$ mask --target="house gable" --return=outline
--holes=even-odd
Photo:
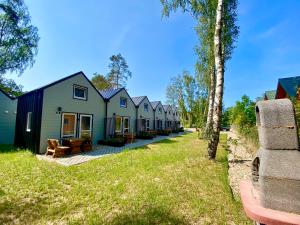
[[[75,134],[78,138],[80,135],[79,127],[80,129],[79,118],[81,115],[92,116],[92,140],[95,145],[98,140],[103,139],[104,133],[105,102],[103,98],[95,87],[83,73],[79,73],[69,77],[44,88],[44,94],[41,124],[40,153],[46,152],[45,151],[47,143],[47,139],[51,138],[58,139],[62,138],[62,117],[64,113],[70,113],[76,116],[78,125]],[[78,96],[76,94],[75,88],[83,89],[85,94]]]
[[[106,104],[107,104],[107,113],[106,117],[108,118],[112,118],[116,116],[125,117],[129,117],[130,123],[130,132],[132,132],[135,130],[136,116],[136,107],[130,96],[127,91],[123,88],[121,90],[109,99]],[[121,106],[120,102],[122,97],[126,99],[127,103],[126,107]]]
[[[155,118],[153,119],[158,120],[163,120],[164,122],[165,118],[165,112],[163,106],[161,102],[158,102],[157,106],[156,104],[155,113]],[[161,107],[161,113],[159,110]]]

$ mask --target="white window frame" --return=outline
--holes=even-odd
[[[129,133],[130,129],[130,121],[129,117],[123,117],[123,121],[122,124],[124,125],[123,128],[123,133]],[[128,128],[125,128],[125,119],[129,120],[128,121]],[[128,132],[125,131],[126,129],[127,131]]]
[[[61,128],[61,136],[62,138],[69,137],[76,137],[77,121],[77,114],[73,113],[62,113],[62,118],[61,125],[62,123]],[[74,133],[72,135],[70,134],[68,135],[64,135],[63,129],[64,127],[64,116],[66,115],[74,115],[75,117],[74,129]]]
[[[120,107],[125,108],[127,108],[127,98],[123,97],[120,97]],[[125,105],[122,105],[121,102],[122,99],[126,100],[125,101]]]
[[[146,124],[145,128],[146,126],[146,131],[149,131],[150,129],[150,119],[146,119]]]
[[[93,123],[93,115],[84,114],[80,114],[79,125],[79,138],[81,138],[81,134],[82,130],[81,127],[82,117],[90,117],[90,130],[83,130],[85,131],[89,131],[90,137],[91,139],[92,135],[92,133],[93,125],[92,127]]]
[[[83,100],[87,100],[87,93],[88,89],[85,87],[80,86],[78,85],[74,85],[73,88],[73,98],[76,99]],[[75,90],[76,88],[80,89],[84,91],[84,97],[82,98],[83,97],[79,97],[74,94],[76,93]]]
[[[120,118],[120,130],[116,130],[116,124],[115,127],[115,132],[117,133],[121,133],[122,131],[123,124],[123,120],[121,116],[115,116],[115,120],[118,118]]]
[[[32,112],[28,112],[27,114],[26,127],[26,132],[31,132],[32,126]]]
[[[162,108],[160,106],[158,110],[161,115],[162,112]]]
[[[148,103],[144,103],[144,112],[149,112],[149,104]],[[147,104],[147,111],[146,109],[145,105],[146,106]]]

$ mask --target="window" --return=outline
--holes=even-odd
[[[27,114],[26,129],[27,132],[30,132],[32,127],[32,112],[28,112]]]
[[[122,107],[126,108],[127,106],[127,98],[121,97],[120,100],[120,107]]]
[[[169,115],[171,115],[171,111],[169,111]]]
[[[76,133],[76,114],[68,113],[63,113],[62,116],[62,137],[75,137]]]
[[[146,130],[149,131],[150,129],[150,120],[148,118],[146,121]]]
[[[148,104],[146,102],[144,105],[144,111],[147,112],[148,112]]]
[[[162,108],[160,106],[159,108],[159,112],[161,115],[162,111]]]
[[[120,133],[122,129],[122,117],[118,116],[116,116],[115,121],[116,123],[115,128],[115,132],[116,132]]]
[[[92,130],[92,115],[80,115],[80,127],[79,129],[80,133],[79,137],[82,138],[91,138]]]
[[[123,117],[124,130],[122,131],[125,133],[129,133],[129,118],[127,117]]]
[[[89,90],[85,87],[80,86],[76,85],[74,85],[73,92],[73,97],[74,99],[87,100],[87,90]]]
[[[177,111],[176,113],[175,113],[177,117],[178,115]]]

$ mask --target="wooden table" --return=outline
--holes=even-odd
[[[81,152],[81,147],[83,143],[86,140],[79,138],[69,138],[67,139],[63,139],[62,143],[64,147],[65,146],[66,146],[70,147],[71,151],[71,154],[77,154]]]

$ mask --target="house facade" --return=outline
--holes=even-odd
[[[165,114],[163,106],[161,102],[159,101],[155,101],[151,102],[151,103],[153,110],[154,117],[153,115],[154,120],[153,122],[154,130],[163,130],[165,127]]]
[[[40,88],[27,93],[19,97],[18,101],[15,138],[15,144],[20,147],[30,149],[36,153],[46,153],[47,139],[57,139],[61,140],[65,138],[91,138],[93,143],[96,144],[98,140],[104,139],[104,130],[105,104],[104,99],[83,72],[79,72]]]
[[[105,101],[105,115],[104,119],[105,127],[105,137],[106,139],[113,136],[117,134],[135,133],[136,125],[136,109],[135,105],[125,88],[121,88],[117,89],[111,89],[105,90],[100,92],[103,97]]]
[[[137,133],[141,132],[142,131],[146,131],[153,130],[154,128],[154,118],[153,109],[151,104],[147,96],[142,96],[138,97],[133,97],[132,99],[135,104],[136,108],[136,129]]]
[[[0,144],[12,144],[14,143],[15,129],[16,120],[17,106],[17,99],[11,96],[2,90],[0,89],[0,118]]]
[[[163,106],[165,113],[165,129],[172,129],[172,126],[174,119],[172,107],[169,105],[163,105]]]

